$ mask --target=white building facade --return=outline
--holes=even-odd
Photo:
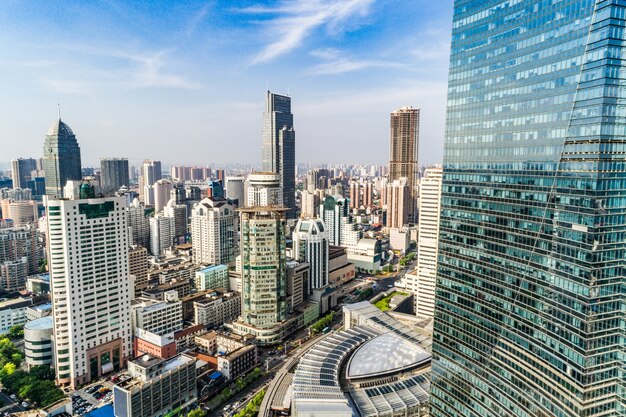
[[[417,245],[417,264],[416,271],[406,278],[407,288],[415,293],[415,303],[416,315],[429,317],[433,317],[434,311],[435,288],[438,258],[438,241],[440,221],[441,204],[442,168],[428,168],[420,182],[419,205],[419,231]]]
[[[192,210],[191,221],[191,232],[193,245],[192,252],[194,262],[198,264],[226,264],[233,263],[238,252],[238,242],[237,233],[239,220],[234,206],[222,198],[208,197],[199,202]]]
[[[328,286],[329,261],[329,238],[324,223],[318,219],[298,220],[293,235],[293,255],[296,260],[310,264],[309,280],[308,291]]]
[[[46,203],[46,216],[48,220],[48,247],[54,322],[55,364],[57,383],[74,388],[98,378],[105,373],[121,369],[131,354],[130,284],[128,261],[128,234],[125,197],[108,197],[70,200],[60,199],[49,199]]]

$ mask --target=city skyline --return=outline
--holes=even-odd
[[[293,113],[298,115],[297,162],[342,162],[341,155],[352,154],[354,162],[385,163],[385,158],[370,150],[386,146],[389,111],[407,105],[422,108],[425,121],[422,126],[423,143],[420,164],[441,163],[451,3],[434,6],[425,0],[403,5],[401,15],[394,1],[353,0],[346,2],[242,2],[235,8],[222,2],[189,4],[186,8],[171,2],[149,12],[146,7],[111,3],[95,6],[67,2],[60,8],[42,2],[38,8],[12,3],[0,14],[0,33],[12,42],[1,48],[0,75],[9,82],[2,85],[0,123],[7,127],[6,136],[14,139],[6,148],[0,165],[18,157],[39,157],[42,134],[54,119],[60,102],[62,115],[80,139],[86,166],[97,166],[100,157],[127,157],[130,163],[150,157],[167,163],[259,163],[264,90],[268,89],[295,98]],[[216,145],[224,138],[237,138],[234,146],[214,152]],[[328,145],[338,149],[330,159],[322,150]],[[190,155],[184,150],[191,147],[198,151]],[[59,19],[64,22],[62,31],[57,28]],[[110,149],[121,149],[114,156]],[[136,20],[143,25],[129,25]]]

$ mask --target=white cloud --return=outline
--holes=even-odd
[[[313,31],[321,27],[326,27],[330,33],[340,33],[346,30],[346,26],[353,17],[363,17],[368,16],[371,4],[376,0],[293,0],[283,1],[277,8],[259,7],[259,6],[241,9],[241,12],[253,14],[277,14],[275,18],[268,21],[266,30],[273,39],[253,60],[254,64],[269,62],[281,55],[285,54],[302,45],[305,39],[311,35]]]
[[[136,87],[168,87],[186,89],[198,89],[202,87],[200,84],[190,81],[179,75],[167,74],[162,71],[166,64],[165,58],[167,51],[162,51],[155,54],[147,56],[135,56],[131,58],[140,64],[138,68],[133,72],[131,72],[131,77],[129,81],[130,85]]]
[[[375,60],[354,60],[346,58],[340,58],[315,66],[310,72],[310,74],[319,75],[326,75],[337,74],[355,71],[368,68],[401,68],[403,65],[399,63]]]

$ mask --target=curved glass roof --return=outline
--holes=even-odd
[[[378,377],[390,373],[396,373],[401,370],[415,368],[423,364],[430,362],[431,354],[417,345],[402,337],[394,333],[389,332],[368,341],[358,348],[351,358],[347,368],[347,375],[348,379],[356,379],[372,377]]]

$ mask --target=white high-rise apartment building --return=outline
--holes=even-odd
[[[160,213],[149,219],[150,229],[150,248],[152,255],[157,256],[163,254],[165,250],[173,246],[175,234],[175,218],[167,217]]]
[[[328,285],[329,261],[329,237],[324,224],[320,219],[307,219],[305,220],[299,220],[293,233],[293,246],[294,258],[300,261],[310,263],[308,294],[314,289],[322,288]]]
[[[420,180],[419,189],[419,218],[417,250],[417,268],[412,274],[406,276],[407,288],[415,293],[415,300],[416,314],[420,316],[433,317],[434,311],[435,288],[438,257],[438,241],[440,221],[442,177],[442,168],[427,168],[424,177]]]
[[[225,199],[221,198],[207,197],[193,207],[191,217],[192,253],[194,262],[198,264],[226,264],[233,263],[238,253],[238,240],[237,235],[239,218],[234,206]]]
[[[337,246],[348,247],[353,247],[357,245],[358,241],[362,236],[362,234],[349,212],[349,203],[344,197],[337,195],[327,195],[320,206],[320,217],[324,223],[328,232],[330,244]]]
[[[280,175],[278,174],[263,172],[258,172],[248,175],[248,181],[246,204],[247,207],[269,206],[283,206],[283,192],[280,181]]]
[[[46,202],[46,216],[48,220],[48,248],[54,321],[55,363],[57,382],[74,388],[99,378],[102,374],[121,369],[131,354],[131,321],[130,314],[131,294],[128,259],[128,238],[127,217],[124,197],[107,197],[107,198],[61,199],[50,198]],[[94,196],[92,192],[83,196]]]
[[[161,162],[157,161],[145,160],[143,164],[142,170],[144,202],[148,206],[153,206],[155,203],[155,193],[153,185],[162,178]]]

